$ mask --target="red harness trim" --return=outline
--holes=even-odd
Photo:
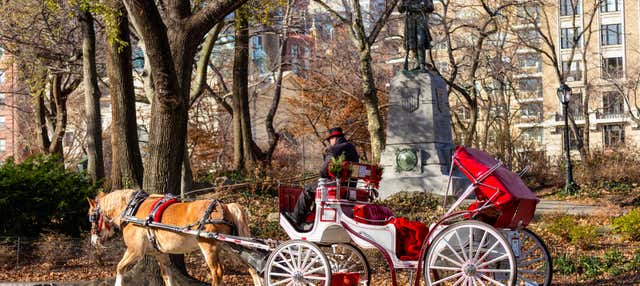
[[[179,201],[178,200],[177,198],[173,198],[165,201],[164,202],[162,197],[153,203],[149,216],[152,216],[154,222],[160,222],[162,217],[163,213],[167,207]]]

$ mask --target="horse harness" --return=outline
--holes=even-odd
[[[198,234],[202,231],[207,224],[224,224],[229,226],[233,235],[237,234],[237,228],[232,222],[225,220],[225,211],[220,200],[212,199],[205,212],[200,220],[186,226],[183,229],[191,230],[197,226]],[[158,251],[160,251],[155,233],[150,226],[154,223],[160,223],[164,210],[172,204],[179,202],[184,202],[190,200],[183,200],[172,194],[166,194],[165,196],[155,201],[146,220],[144,225],[147,226],[147,236],[152,246]],[[150,195],[142,190],[138,190],[132,197],[123,213],[123,217],[128,216],[135,216],[136,213],[142,202],[144,202]],[[220,205],[221,219],[211,219],[209,215]]]

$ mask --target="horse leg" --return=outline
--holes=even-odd
[[[223,269],[218,257],[220,249],[217,247],[215,242],[208,242],[202,241],[197,243],[198,244],[202,252],[208,266],[210,270],[212,278],[212,285],[215,286],[221,285],[223,273]]]
[[[157,260],[160,267],[161,272],[163,280],[164,281],[166,286],[171,286],[173,285],[172,272],[170,266],[170,259],[168,255],[166,254],[157,254],[155,256]]]
[[[127,248],[122,258],[117,265],[116,276],[115,286],[122,286],[122,280],[125,268],[135,262],[139,260],[142,256],[143,255],[139,252],[135,251],[130,248]]]

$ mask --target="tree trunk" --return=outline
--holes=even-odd
[[[361,75],[363,79],[362,85],[364,97],[364,101],[365,109],[367,113],[368,129],[370,135],[371,153],[371,159],[372,163],[376,164],[380,161],[380,157],[385,145],[385,140],[381,114],[378,107],[378,101],[377,94],[371,62],[370,46],[366,43],[360,52],[360,62],[359,67]]]
[[[248,75],[249,57],[248,53],[249,37],[249,27],[247,17],[242,15],[247,11],[239,12],[236,17],[234,58],[233,75],[233,91],[234,119],[234,147],[241,146],[242,154],[242,158],[239,170],[241,170],[248,174],[253,174],[257,159],[252,135],[250,113],[248,97]],[[241,144],[238,146],[236,136],[240,132]],[[236,123],[240,126],[239,130],[236,129]],[[234,150],[234,162],[235,160],[236,150]]]
[[[94,183],[103,178],[104,178],[104,165],[102,147],[102,133],[100,107],[100,92],[97,81],[96,58],[95,36],[94,21],[92,14],[88,11],[80,11],[80,21],[82,30],[83,80],[85,100],[85,109],[87,129],[86,139],[87,143],[88,169],[88,173]]]
[[[212,27],[247,0],[222,0],[205,2],[196,13],[192,14],[189,1],[163,1],[163,13],[167,19],[162,19],[155,1],[135,0],[123,0],[133,25],[144,42],[145,52],[150,68],[150,75],[153,82],[153,94],[149,140],[149,152],[145,167],[143,184],[145,191],[153,193],[178,193],[180,188],[181,166],[184,161],[185,143],[187,131],[189,95],[192,71],[197,46]],[[137,264],[142,270],[133,271],[135,277],[144,277],[150,274],[157,278],[161,276],[153,261],[146,259]],[[201,284],[184,273],[184,267],[173,264],[174,278],[178,285],[188,285]],[[163,285],[157,279],[151,285]],[[173,261],[182,261],[182,257],[174,258]]]
[[[61,162],[64,160],[63,151],[63,139],[65,134],[67,122],[67,108],[66,103],[68,94],[63,91],[62,86],[62,75],[54,75],[51,84],[51,95],[55,109],[55,123],[53,129],[51,143],[48,150],[49,154],[54,154],[58,155]]]
[[[44,90],[40,89],[40,90],[35,91],[34,97],[35,103],[35,109],[36,117],[35,115],[37,137],[38,139],[38,145],[41,152],[47,154],[51,143],[49,138],[47,125],[46,120],[46,107],[44,101]]]
[[[473,102],[469,102],[468,101],[471,114],[471,117],[468,124],[463,132],[464,140],[464,145],[467,146],[472,146],[474,142],[475,132],[476,134],[476,128],[478,116],[478,110],[477,101],[471,101]]]
[[[590,123],[589,112],[590,90],[590,85],[588,80],[588,76],[587,61],[585,56],[583,53],[583,60],[582,60],[584,72],[584,83],[585,85],[583,95],[584,93],[583,104],[583,114],[585,122],[583,136],[583,143],[582,147],[580,151],[582,163],[588,161],[590,150]]]
[[[135,95],[132,72],[131,48],[129,24],[124,7],[120,1],[112,1],[112,9],[121,13],[116,19],[118,24],[117,37],[120,42],[107,39],[107,66],[110,85],[112,112],[111,138],[112,144],[112,161],[111,184],[113,189],[126,188],[138,188],[142,186],[143,180],[143,168],[138,139],[135,103]]]

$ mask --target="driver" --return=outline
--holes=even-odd
[[[328,169],[329,163],[332,158],[337,158],[344,154],[345,158],[345,161],[354,162],[359,162],[359,157],[354,144],[346,140],[341,127],[335,127],[328,130],[329,135],[325,140],[329,141],[330,146],[326,149],[324,161],[320,169],[320,178],[329,178]],[[306,185],[304,191],[299,197],[292,214],[292,219],[297,226],[301,226],[310,212],[316,195],[317,181],[316,182]]]

